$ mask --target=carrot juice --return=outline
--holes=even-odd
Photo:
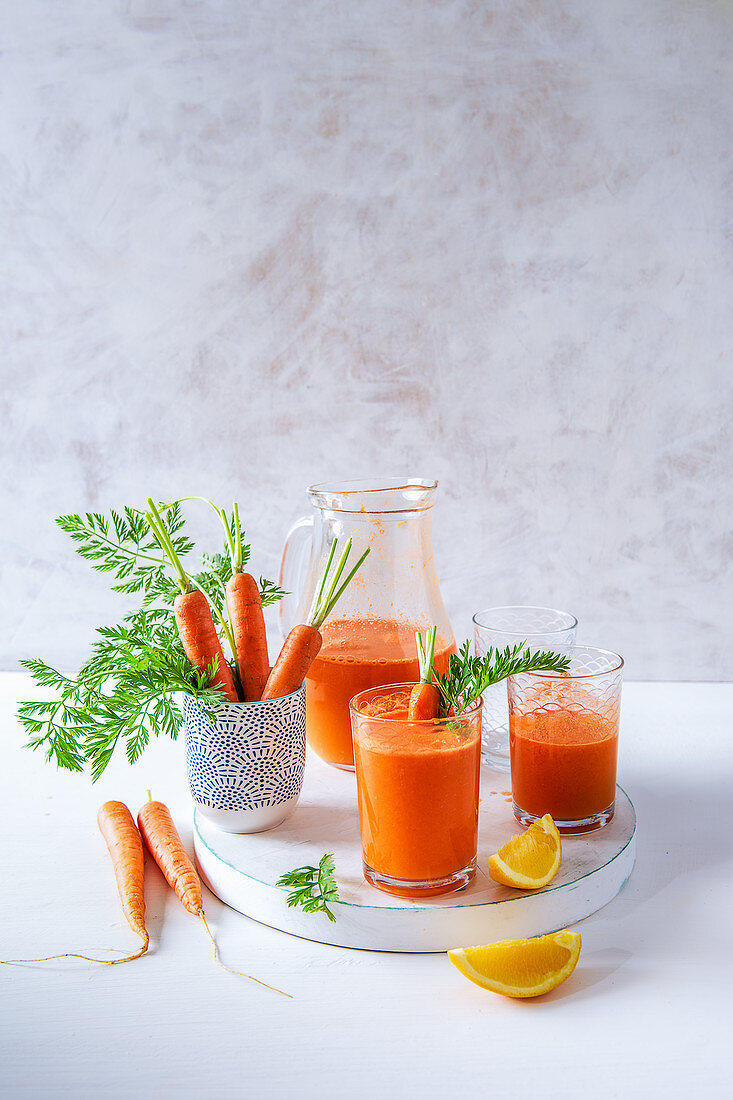
[[[614,814],[623,660],[617,653],[592,647],[573,645],[554,649],[568,658],[568,668],[561,672],[543,671],[516,674],[508,677],[509,729],[512,794],[515,818],[526,825],[550,813],[559,831],[566,834],[588,832],[607,824]]]
[[[365,879],[374,886],[400,896],[429,896],[463,888],[474,877],[476,867],[480,762],[480,699],[457,718],[425,721],[407,721],[410,683],[363,692],[351,704],[361,841]]]
[[[513,801],[521,810],[538,818],[549,812],[557,823],[584,821],[612,808],[615,800],[618,738],[618,723],[597,713],[559,709],[539,711],[510,719],[510,745]]]
[[[306,726],[308,743],[321,758],[340,767],[354,769],[354,756],[349,709],[350,699],[366,689],[383,685],[417,680],[419,675],[415,641],[415,625],[385,619],[327,621],[322,629],[323,645],[306,678]],[[433,662],[440,673],[446,672],[449,654],[456,651],[452,638],[448,643],[439,637]]]

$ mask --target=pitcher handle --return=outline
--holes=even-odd
[[[314,516],[302,516],[294,523],[287,534],[283,550],[279,576],[279,586],[290,594],[279,601],[278,610],[278,620],[281,634],[284,639],[295,624],[295,617],[302,593],[306,552],[305,538],[312,547],[314,522]],[[307,528],[309,535],[304,535]]]

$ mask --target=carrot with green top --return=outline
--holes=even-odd
[[[296,625],[289,633],[262,693],[262,700],[281,698],[299,689],[322,645],[321,627],[334,608],[346,588],[369,554],[369,548],[365,551],[343,581],[341,577],[345,569],[353,541],[349,538],[338,562],[332,580],[329,576],[339,540],[334,540],[325,568],[306,623]]]
[[[157,540],[173,566],[181,590],[174,600],[174,615],[180,638],[187,657],[197,671],[205,671],[216,659],[217,667],[212,683],[222,687],[229,701],[237,703],[238,697],[231,671],[228,667],[214,623],[208,600],[202,591],[194,587],[182,566],[160,513],[152,499],[148,498],[149,510],[145,516]]]
[[[420,674],[420,681],[414,685],[411,691],[408,710],[408,720],[415,721],[422,721],[436,719],[440,716],[441,696],[439,689],[433,681],[433,661],[437,630],[434,625],[427,633],[425,646],[420,631],[415,632]]]
[[[239,522],[238,504],[234,502],[234,535],[233,540],[225,522],[229,538],[232,563],[232,576],[225,586],[226,602],[235,644],[236,656],[244,701],[256,701],[260,699],[270,672],[265,622],[259,588],[253,576],[243,570],[241,529]]]
[[[224,587],[224,593],[229,622],[224,624],[237,664],[243,701],[259,701],[270,671],[266,631],[261,596],[258,584],[252,575],[244,571],[244,555],[238,505],[235,500],[231,521],[225,510],[209,499],[201,496],[190,496],[183,500],[198,500],[206,504],[212,509],[223,526],[233,573]]]

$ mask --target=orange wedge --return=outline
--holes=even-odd
[[[555,876],[559,868],[562,856],[561,839],[552,817],[548,814],[530,826],[525,832],[514,837],[488,860],[488,873],[493,880],[507,886],[523,889],[538,889],[548,884]]]
[[[579,933],[568,929],[551,934],[529,939],[499,942],[491,945],[450,950],[448,956],[450,960],[464,976],[483,988],[504,996],[516,998],[530,998],[549,992],[567,980],[575,969],[580,953],[582,941]]]

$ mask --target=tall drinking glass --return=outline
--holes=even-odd
[[[476,874],[480,764],[481,699],[454,718],[414,721],[407,719],[411,683],[370,688],[351,699],[351,711],[364,876],[371,885],[398,896],[417,897],[447,893],[465,887]]]
[[[474,630],[474,651],[477,656],[484,657],[492,646],[501,650],[525,641],[534,650],[548,650],[575,643],[578,620],[571,613],[548,608],[527,606],[507,606],[484,609],[473,616]],[[495,770],[510,771],[507,683],[501,682],[488,688],[483,696],[482,762]]]
[[[567,834],[587,832],[600,828],[612,819],[615,806],[617,755],[623,660],[617,653],[585,646],[575,646],[557,650],[571,659],[567,672],[540,671],[518,674],[508,678],[509,721],[513,809],[516,819],[526,826],[550,813],[559,831]]]

